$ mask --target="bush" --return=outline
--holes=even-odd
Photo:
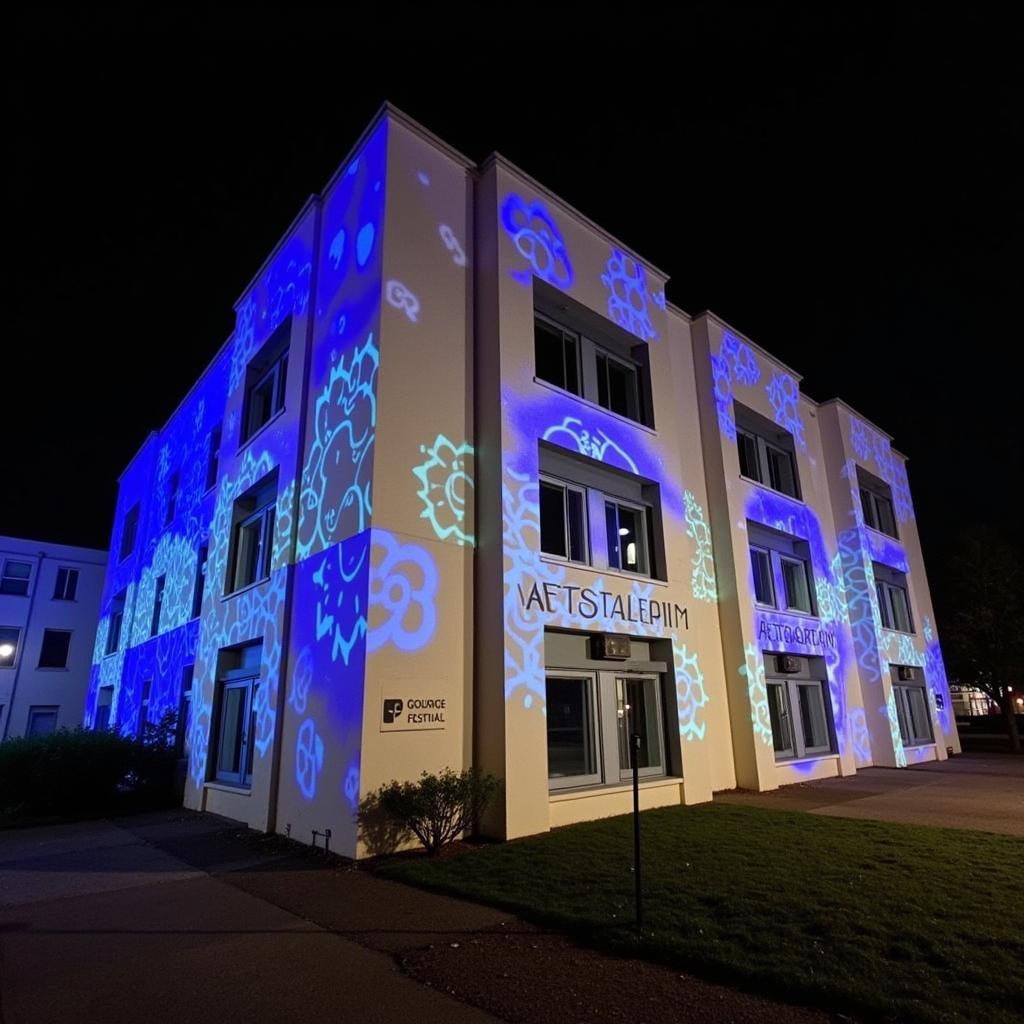
[[[142,742],[107,731],[76,730],[62,729],[49,736],[10,739],[0,745],[0,823],[17,823],[43,818],[85,818],[165,806],[174,803],[174,753],[162,741]]]
[[[364,798],[357,813],[357,819],[363,832],[363,837],[371,853],[391,852],[403,841],[415,835],[432,857],[462,833],[473,828],[499,785],[496,779],[474,767],[457,773],[446,767],[439,775],[423,772],[418,782],[390,782]]]

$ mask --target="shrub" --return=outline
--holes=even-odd
[[[49,736],[10,739],[0,745],[0,822],[11,823],[42,818],[79,818],[105,815],[168,805],[173,802],[174,751],[156,743],[145,743],[108,731],[77,730],[62,729]]]
[[[418,782],[391,782],[365,797],[358,808],[357,819],[363,832],[363,837],[371,853],[392,852],[401,842],[415,835],[432,857],[462,833],[473,828],[498,787],[497,779],[473,767],[458,773],[446,768],[438,774],[423,772]]]

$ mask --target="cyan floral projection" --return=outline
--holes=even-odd
[[[530,285],[534,275],[550,284],[565,290],[571,287],[574,279],[574,272],[564,238],[553,216],[543,202],[538,199],[528,202],[513,192],[505,197],[501,207],[501,223],[520,256],[526,261],[527,267],[511,271],[513,278],[523,285]]]
[[[736,427],[733,408],[734,385],[753,388],[761,380],[761,367],[751,347],[729,331],[724,331],[718,355],[711,353],[711,361],[714,396],[720,430],[731,442],[736,440]]]
[[[765,386],[773,412],[775,422],[791,434],[798,449],[802,451],[806,451],[806,442],[803,423],[799,413],[799,388],[795,379],[788,373],[773,370],[771,381]]]
[[[367,635],[367,651],[372,652],[389,643],[407,653],[420,650],[433,639],[437,618],[438,573],[432,557],[425,547],[412,543],[402,543],[392,533],[374,528],[371,549],[371,564],[369,582],[369,609]]]
[[[899,727],[895,691],[890,689],[888,695],[887,704],[880,709],[880,713],[888,722],[890,730],[890,736],[894,753],[896,767],[907,767],[907,757]]]
[[[687,528],[686,533],[694,542],[696,549],[692,559],[691,590],[693,599],[711,603],[716,602],[718,596],[710,530],[705,518],[704,510],[690,491],[686,490],[684,494]]]
[[[651,321],[648,307],[649,297],[645,270],[635,259],[618,248],[613,247],[601,280],[608,293],[608,317],[643,341],[651,341],[658,337]]]
[[[688,651],[685,644],[679,644],[673,635],[673,650],[680,734],[686,742],[703,741],[706,733],[706,723],[703,719],[703,709],[710,701],[704,685],[704,678],[699,666],[697,653]]]
[[[746,678],[753,731],[756,740],[770,747],[773,741],[763,658],[756,645],[748,644],[745,648],[745,663],[737,670]]]
[[[428,520],[439,540],[453,539],[460,545],[474,543],[473,533],[467,531],[466,512],[467,498],[473,489],[473,446],[466,442],[456,444],[443,435],[438,435],[431,446],[422,445],[419,450],[426,460],[411,470],[421,484],[417,494],[424,506],[421,517]]]

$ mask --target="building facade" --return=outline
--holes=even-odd
[[[105,551],[0,536],[0,739],[49,734],[59,728],[82,726],[85,700],[89,687],[95,635],[104,583],[107,555]]]
[[[354,855],[371,849],[352,817],[362,797],[390,779],[476,764],[504,781],[485,828],[507,838],[629,809],[629,737],[639,735],[643,805],[696,803],[736,784],[756,789],[944,756],[958,745],[903,460],[886,434],[839,401],[819,405],[800,392],[798,375],[710,313],[692,317],[665,301],[666,276],[498,155],[476,166],[389,106],[384,108],[323,192],[309,201],[236,305],[236,329],[164,428],[151,435],[122,477],[86,717],[131,732],[169,708],[178,712],[189,769],[185,803],[309,841],[330,831],[331,849]]]

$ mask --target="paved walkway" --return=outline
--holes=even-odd
[[[647,962],[604,956],[491,909],[405,887],[219,818],[178,811],[107,822],[0,831],[0,1020],[1,1024],[215,1022],[225,1024],[273,1021],[444,1024],[510,1020],[533,1024],[572,1024],[581,1020],[635,1024],[686,1021],[696,1024],[828,1024],[829,1014],[783,1004],[713,984]]]
[[[903,769],[875,768],[859,770],[855,776],[795,784],[765,793],[739,791],[717,794],[716,801],[790,810],[801,810],[828,816],[881,820],[902,823],[973,829],[1024,836],[1024,756],[970,753],[941,762],[932,762]]]

